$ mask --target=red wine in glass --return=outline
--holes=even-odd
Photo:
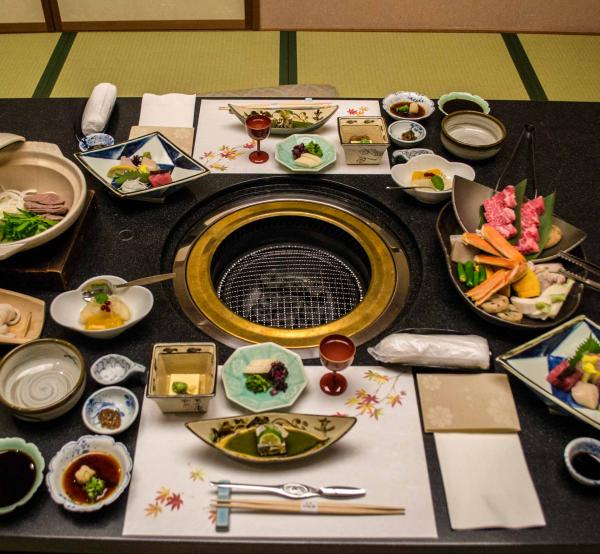
[[[260,142],[269,136],[271,129],[272,121],[268,116],[256,114],[248,117],[245,122],[246,129],[249,136],[257,142],[257,150],[250,153],[249,158],[252,163],[261,164],[267,162],[269,158],[269,153],[260,150]]]
[[[327,335],[321,342],[319,346],[319,353],[321,362],[331,373],[324,374],[320,380],[320,387],[323,392],[330,395],[341,395],[347,388],[347,380],[343,375],[339,375],[338,372],[348,368],[353,362],[356,351],[356,347],[354,343],[350,338],[343,335]]]

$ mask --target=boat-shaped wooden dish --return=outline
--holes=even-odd
[[[18,322],[14,325],[8,327],[8,331],[16,336],[8,337],[0,334],[0,344],[13,344],[17,345],[26,343],[40,337],[44,325],[45,317],[45,302],[40,299],[4,289],[0,289],[0,304],[9,304],[19,311],[21,316]]]
[[[464,231],[475,232],[480,226],[480,209],[484,201],[494,195],[494,189],[471,180],[456,176],[454,182],[452,193],[452,201],[457,221]],[[581,244],[587,237],[585,232],[554,215],[551,221],[561,229],[562,237],[558,244],[550,248],[546,248],[534,261],[538,262],[544,262],[552,260],[557,257],[560,251],[569,252]]]
[[[290,135],[298,133],[310,133],[324,125],[338,110],[338,105],[326,103],[319,104],[315,103],[281,103],[274,102],[270,103],[241,105],[228,104],[229,110],[244,124],[249,115],[258,114],[265,115],[271,118],[272,122],[271,135]]]
[[[197,420],[187,423],[186,427],[207,444],[229,457],[247,462],[258,463],[282,463],[307,458],[316,454],[331,446],[343,437],[356,423],[356,417],[271,412],[256,415]],[[283,455],[260,456],[256,448],[256,427],[267,424],[277,424],[287,431],[286,443],[287,453]]]
[[[456,265],[451,260],[451,252],[450,235],[462,234],[463,230],[454,213],[451,202],[448,202],[440,212],[436,224],[436,232],[444,254],[448,271],[453,285],[467,304],[482,318],[492,323],[506,327],[526,329],[541,330],[555,327],[571,317],[579,306],[584,287],[581,283],[575,282],[560,311],[556,317],[552,319],[542,320],[534,319],[524,316],[521,322],[516,323],[507,321],[493,314],[489,314],[477,306],[466,296],[467,288],[465,284],[460,282],[456,274]],[[566,268],[570,269],[568,263],[562,261]],[[579,256],[583,257],[583,253],[579,251]]]

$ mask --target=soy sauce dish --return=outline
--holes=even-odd
[[[43,471],[45,467],[45,462],[38,448],[32,443],[26,443],[23,439],[15,437],[0,439],[0,515],[10,512],[29,501],[38,489],[43,479]]]
[[[113,438],[108,436],[85,435],[64,445],[51,461],[46,478],[47,487],[53,500],[67,510],[75,512],[92,512],[116,501],[129,484],[133,464],[127,448],[121,443],[115,442]]]
[[[567,469],[573,478],[580,483],[586,486],[595,487],[600,487],[600,441],[589,437],[583,437],[572,440],[566,447],[564,453],[564,459]]]

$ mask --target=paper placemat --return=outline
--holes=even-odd
[[[129,139],[137,138],[153,132],[159,132],[183,151],[190,156],[192,155],[194,131],[194,127],[182,127],[156,126],[139,126],[132,126],[130,130]]]
[[[248,154],[256,147],[247,134],[244,126],[237,118],[226,110],[218,109],[230,103],[248,104],[248,98],[243,99],[201,99],[193,157],[207,167],[214,173],[222,172],[252,174],[279,173],[295,174],[275,160],[275,147],[278,142],[285,140],[287,136],[271,135],[261,143],[261,149],[267,151],[271,157],[265,164],[254,164],[248,160]],[[330,120],[320,128],[313,132],[326,139],[336,146],[337,158],[336,162],[318,174],[390,174],[390,167],[388,156],[384,153],[380,165],[347,165],[342,147],[339,140],[337,128],[337,117],[352,115],[381,116],[378,100],[346,100],[332,99],[322,101],[339,105],[339,109]],[[276,100],[282,102],[284,98]]]
[[[545,526],[545,520],[537,494],[528,469],[518,434],[437,433],[434,435],[444,486],[451,525],[455,530],[489,528],[520,528]]]
[[[437,534],[413,377],[410,371],[399,372],[376,367],[354,367],[344,372],[349,382],[348,390],[339,397],[328,397],[320,391],[318,382],[325,369],[319,366],[308,366],[309,385],[292,409],[298,413],[339,414],[356,416],[359,420],[351,431],[328,450],[302,461],[264,466],[242,463],[227,457],[205,444],[184,427],[185,422],[200,418],[223,417],[240,413],[240,409],[226,400],[221,381],[206,415],[164,415],[154,402],[146,399],[143,404],[136,448],[134,469],[129,491],[123,534],[138,536],[217,537],[213,518],[208,507],[215,494],[208,481],[227,479],[233,482],[272,484],[298,482],[310,485],[344,485],[365,487],[368,495],[353,502],[402,506],[406,508],[405,516],[344,516],[232,513],[229,537],[263,538],[366,538],[379,539],[402,538],[436,538]],[[270,496],[243,495],[246,498],[278,499]]]
[[[510,432],[521,431],[514,400],[506,374],[481,373],[472,375],[454,374],[417,374],[417,380],[425,432],[473,431],[478,432]]]

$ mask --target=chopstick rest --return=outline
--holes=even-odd
[[[221,507],[217,507],[216,512],[216,520],[215,527],[217,532],[227,532],[230,528],[230,515],[231,509],[225,505]],[[229,500],[231,496],[231,489],[224,487],[217,487],[217,500]],[[229,480],[223,480],[219,483],[229,483]]]

